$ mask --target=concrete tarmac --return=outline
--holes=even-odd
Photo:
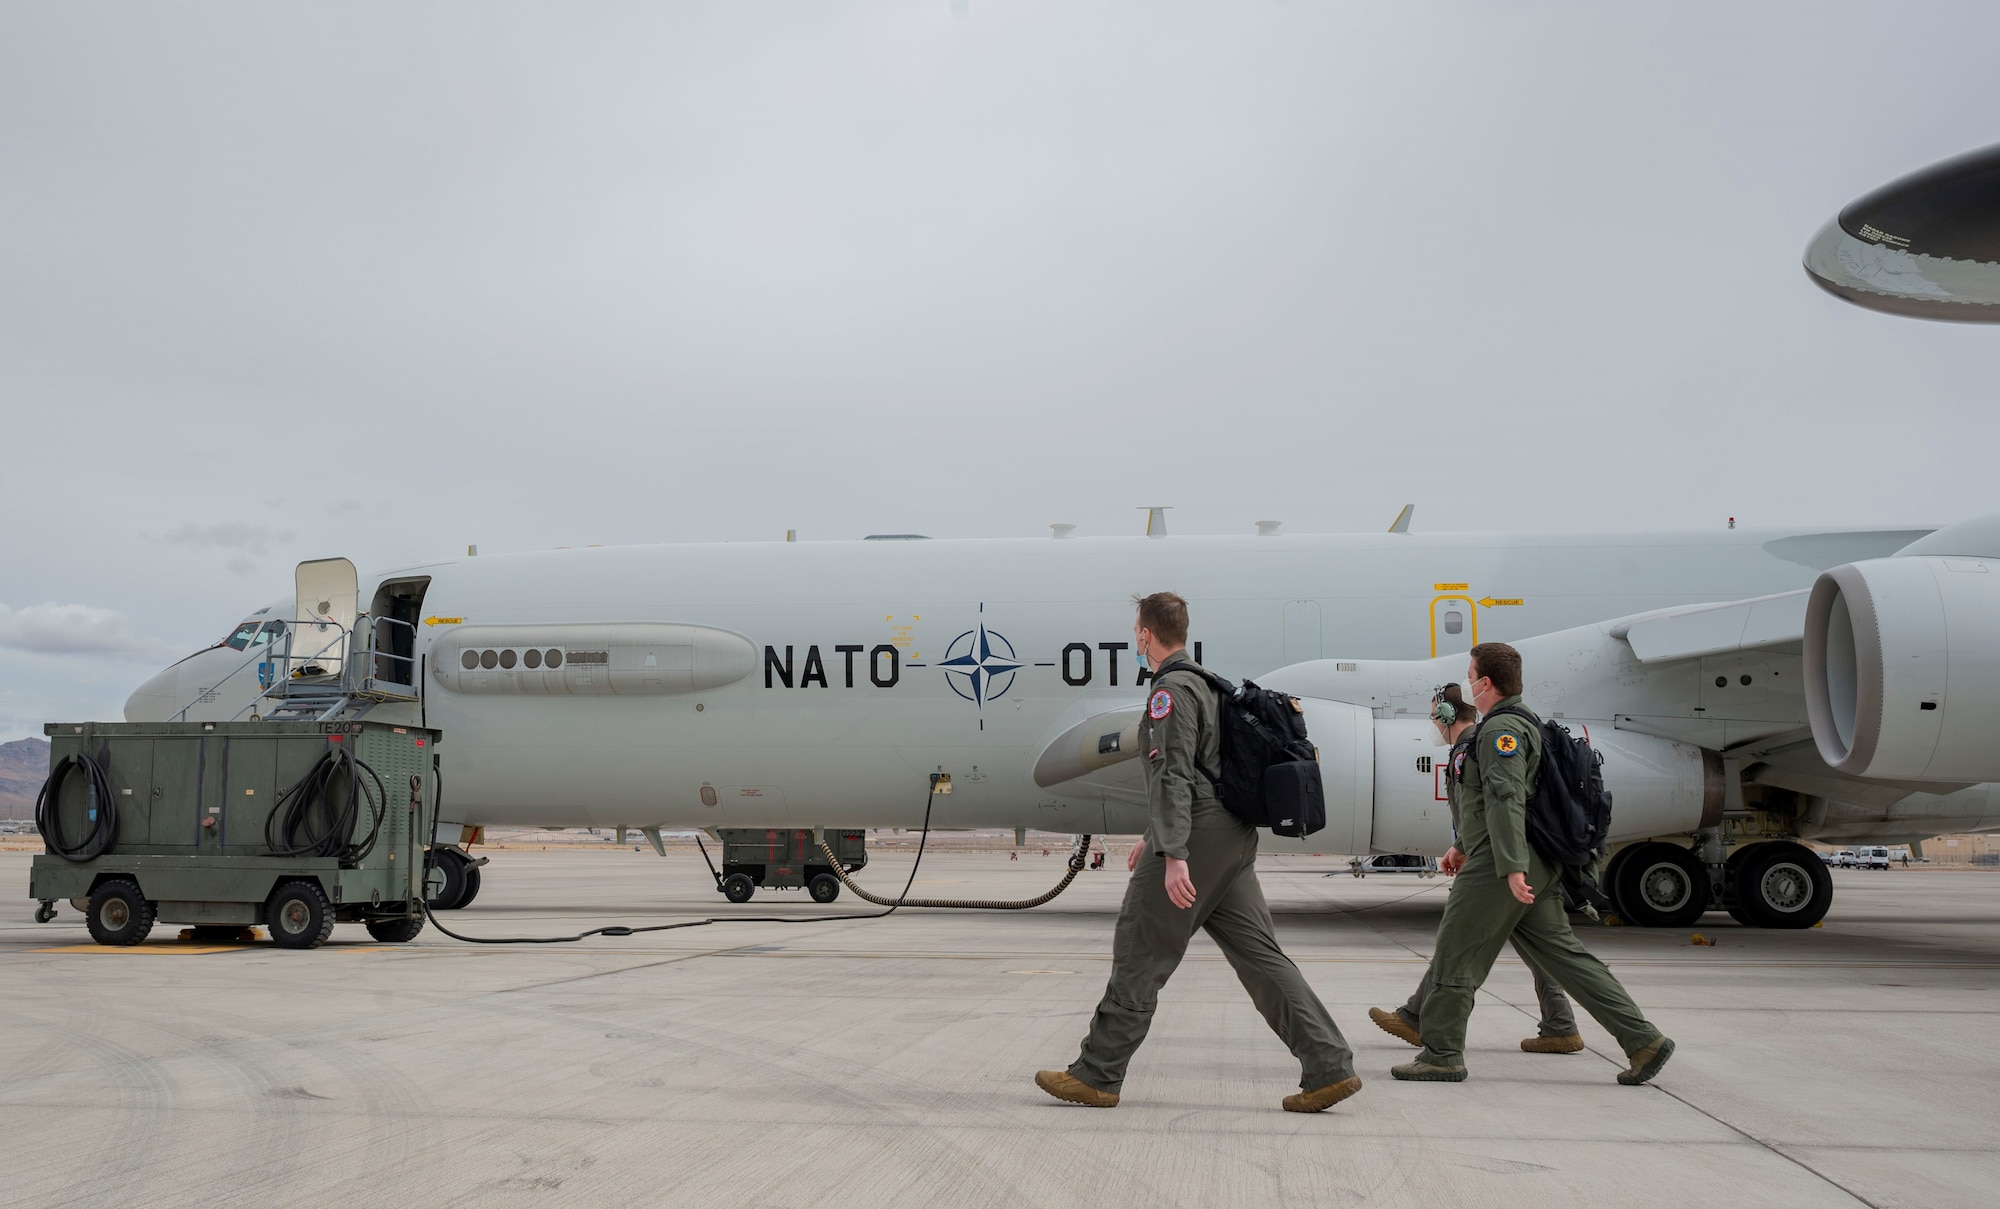
[[[1366,1007],[1398,1004],[1420,978],[1448,882],[1402,876],[1324,877],[1339,861],[1267,858],[1260,870],[1287,945],[1356,1047],[1364,1090],[1317,1117],[1279,1111],[1299,1072],[1204,937],[1169,987],[1116,1110],[1091,1110],[1050,1101],[1030,1081],[1034,1070],[1069,1063],[1103,984],[1123,868],[1087,873],[1054,904],[1025,913],[906,911],[885,920],[728,924],[562,945],[476,947],[427,932],[408,946],[382,946],[347,924],[318,952],[180,944],[166,925],[136,951],[93,947],[76,912],[37,926],[24,896],[0,905],[0,1204],[30,1206],[951,1206],[1744,1206],[1985,1206],[2000,1200],[2000,999],[2000,876],[1970,872],[1836,871],[1837,903],[1822,929],[1760,933],[1711,915],[1700,933],[1594,928],[1584,934],[1680,1050],[1653,1086],[1619,1087],[1617,1047],[1586,1019],[1586,1053],[1530,1056],[1516,1047],[1534,1028],[1530,979],[1510,954],[1493,975],[1471,1021],[1466,1084],[1398,1084],[1386,1072],[1414,1052],[1370,1025]],[[851,895],[823,909],[793,891],[732,906],[715,893],[696,855],[622,851],[498,852],[477,903],[448,917],[454,929],[483,936],[563,934],[594,926],[719,915],[859,915]],[[913,894],[1028,898],[1057,878],[1059,857],[932,853]],[[859,879],[879,893],[899,890],[909,857],[881,853]],[[0,884],[26,890],[28,856],[0,853]]]

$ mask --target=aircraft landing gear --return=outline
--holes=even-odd
[[[1751,844],[1732,855],[1729,865],[1734,901],[1729,913],[1747,926],[1787,929],[1809,928],[1820,921],[1829,910],[1833,893],[1832,880],[1820,856],[1804,846],[1787,840]]]
[[[1711,880],[1707,870],[1691,851],[1673,844],[1653,840],[1621,850],[1607,867],[1605,879],[1621,915],[1630,923],[1650,927],[1679,927],[1694,923],[1708,908],[1711,900]]]
[[[476,862],[454,847],[445,847],[432,850],[425,885],[426,901],[433,911],[460,909],[470,904],[479,892],[481,881],[480,866],[484,864],[484,857]]]

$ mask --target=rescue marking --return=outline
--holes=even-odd
[[[1520,606],[1524,603],[1522,598],[1498,598],[1486,597],[1479,600],[1478,604],[1484,607],[1511,606]]]
[[[1469,590],[1469,583],[1436,583],[1434,586],[1434,591],[1445,592],[1453,592]]]
[[[463,624],[465,619],[461,617],[442,617],[434,615],[424,618],[424,624],[428,626],[445,625],[454,625]]]

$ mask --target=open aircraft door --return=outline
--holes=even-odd
[[[353,563],[343,557],[299,562],[295,575],[296,603],[295,620],[290,637],[289,664],[294,672],[311,663],[323,668],[323,674],[336,675],[344,670],[353,629],[358,613],[358,575]]]

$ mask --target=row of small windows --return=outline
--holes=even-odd
[[[560,669],[566,658],[564,651],[558,648],[538,649],[531,648],[520,652],[510,649],[465,650],[461,656],[461,665],[465,670],[486,669],[512,669],[519,665],[529,669]],[[567,661],[572,664],[609,664],[608,651],[573,651],[568,653]]]
[[[518,654],[512,649],[499,650],[487,649],[482,651],[466,650],[461,657],[461,666],[467,670],[503,668],[512,670],[519,663],[530,669],[545,667],[552,669],[560,668],[564,660],[563,651],[555,648],[544,650],[532,648]]]

